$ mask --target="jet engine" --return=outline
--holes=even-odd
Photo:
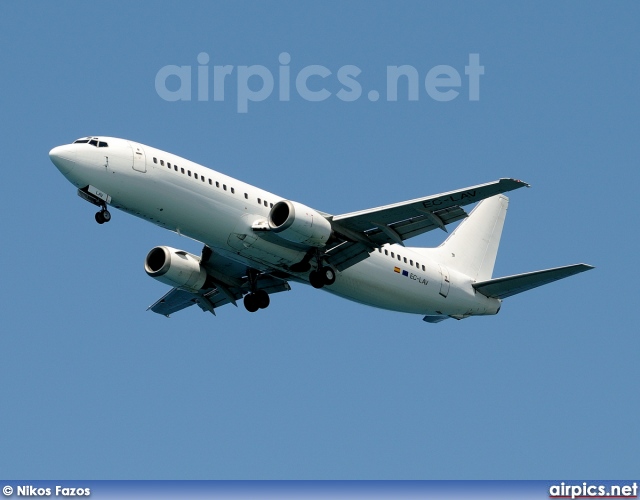
[[[331,236],[332,230],[330,222],[318,212],[306,206],[296,202],[286,200],[276,203],[272,208],[268,217],[269,226],[272,232],[276,233],[281,237],[292,242],[303,244],[315,247],[322,247]]]
[[[207,278],[207,273],[200,263],[200,257],[196,256],[185,251],[165,246],[160,246],[152,249],[145,258],[145,270],[149,276],[165,284],[192,292],[196,292],[203,287]]]

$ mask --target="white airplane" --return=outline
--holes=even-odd
[[[205,244],[200,256],[166,246],[154,247],[147,255],[144,266],[148,275],[173,288],[148,309],[166,316],[195,304],[214,314],[217,307],[243,299],[245,308],[252,313],[270,304],[270,294],[290,290],[289,281],[307,283],[347,299],[378,308],[422,315],[425,322],[436,323],[448,318],[462,319],[470,316],[498,314],[503,298],[588,270],[593,266],[578,264],[492,279],[492,274],[509,200],[503,193],[529,185],[520,180],[505,179],[390,205],[334,216],[278,196],[175,155],[131,141],[109,137],[87,137],[50,150],[51,161],[78,190],[80,197],[100,207],[94,218],[100,225],[111,220],[108,205]],[[404,247],[404,240],[434,229],[446,229],[446,225],[466,218],[438,248]],[[469,215],[461,207],[480,201]]]

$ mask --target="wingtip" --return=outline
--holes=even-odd
[[[513,181],[519,184],[524,187],[530,188],[531,186],[530,184],[522,180],[518,179],[510,179]]]
[[[531,186],[530,184],[524,181],[518,179],[512,178],[501,178],[500,181],[508,182],[510,183],[512,182],[518,184],[518,187],[525,187],[530,188]]]

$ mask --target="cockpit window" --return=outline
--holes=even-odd
[[[90,138],[92,137],[87,137],[89,138],[82,138],[77,140],[72,144],[87,143],[96,147],[108,147],[108,143],[101,141],[96,137]]]

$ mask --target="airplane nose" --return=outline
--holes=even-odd
[[[54,165],[64,174],[68,174],[76,164],[76,152],[72,145],[64,145],[62,146],[54,147],[49,153],[50,158]]]

